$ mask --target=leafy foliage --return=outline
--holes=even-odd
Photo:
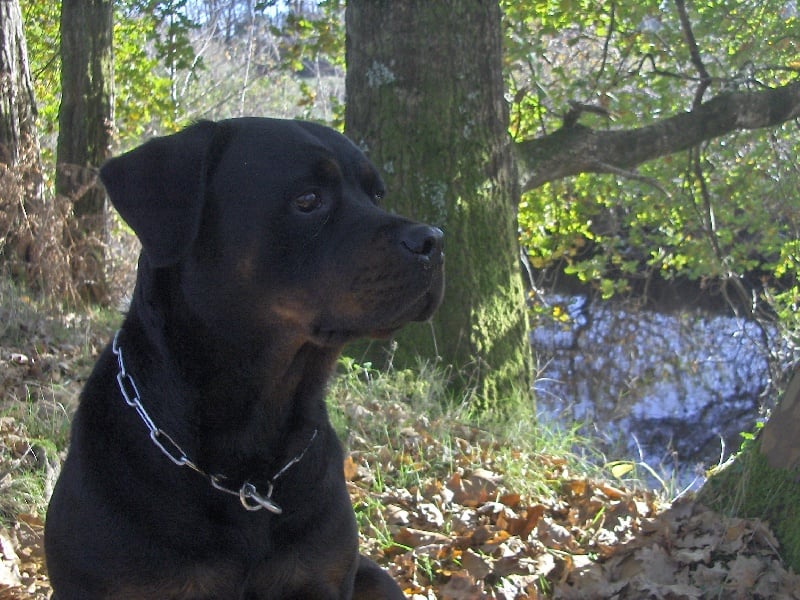
[[[37,103],[38,123],[40,135],[54,138],[58,120],[58,103],[60,96],[60,59],[59,52],[60,36],[59,32],[60,12],[60,2],[52,1],[22,2],[21,7],[23,12],[24,26],[31,72],[34,83],[34,91]]]
[[[791,317],[797,304],[796,245],[800,228],[796,194],[799,175],[797,123],[791,122],[773,131],[731,135],[686,152],[650,162],[635,172],[609,176],[583,175],[543,186],[526,194],[520,208],[521,238],[535,268],[553,267],[595,286],[604,298],[629,291],[632,282],[657,276],[667,280],[686,277],[714,289],[746,276],[761,278],[767,286],[762,298],[778,316]],[[512,108],[512,134],[517,140],[552,133],[572,117],[593,128],[631,129],[691,108],[695,104],[721,93],[781,85],[797,78],[800,40],[795,4],[779,0],[719,1],[690,4],[688,18],[699,52],[694,58],[675,2],[608,3],[589,0],[551,0],[528,3],[504,2],[509,43],[507,71]]]
[[[146,135],[151,135],[164,125],[167,130],[176,128],[175,118],[177,110],[170,79],[161,69],[161,60],[169,58],[155,51],[152,44],[160,24],[157,10],[144,10],[151,7],[138,7],[139,2],[132,0],[118,6],[114,27],[115,77],[115,120],[117,130],[124,145],[132,144]],[[165,52],[169,49],[156,41],[155,48]],[[183,46],[182,52],[186,52],[192,46]]]
[[[257,2],[245,10],[243,2],[205,2],[198,0],[123,0],[115,4],[114,34],[115,90],[115,125],[121,146],[129,147],[147,137],[170,132],[198,118],[219,118],[249,114],[268,114],[276,116],[300,116],[342,124],[344,88],[341,73],[344,60],[343,3],[339,0],[329,0],[304,6],[300,2],[296,11],[276,12],[273,2]],[[50,156],[55,143],[55,130],[60,99],[59,28],[60,2],[53,0],[23,3],[26,31],[38,105],[40,131],[48,137],[44,141],[45,155]]]

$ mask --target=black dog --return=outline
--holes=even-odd
[[[391,215],[377,206],[384,192],[380,177],[360,151],[348,139],[325,127],[303,122],[251,118],[196,124],[174,135],[156,139],[104,165],[100,174],[115,207],[140,238],[143,248],[130,310],[118,334],[101,355],[85,388],[73,423],[71,447],[51,501],[46,522],[46,554],[52,585],[57,599],[295,599],[404,598],[398,586],[377,565],[358,555],[356,526],[343,476],[341,451],[324,405],[325,386],[342,346],[353,338],[388,335],[409,321],[428,319],[440,302],[443,290],[442,234],[438,229]]]

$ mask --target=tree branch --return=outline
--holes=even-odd
[[[562,128],[549,135],[515,143],[521,183],[523,191],[533,189],[545,183],[586,172],[607,173],[617,170],[630,170],[648,161],[693,147],[700,143],[740,130],[751,130],[775,126],[800,117],[800,80],[784,86],[756,92],[730,92],[721,94],[689,111],[672,116],[643,127],[629,130],[595,130],[579,124],[566,128]]]
[[[711,82],[711,78],[702,60],[686,9],[684,0],[675,0],[676,7],[678,12],[682,30],[688,46],[692,63],[698,72],[700,79],[700,83],[694,97],[693,108],[696,108],[701,105],[703,95]]]
[[[595,86],[598,86],[600,79],[604,72],[608,59],[610,42],[615,29],[615,19],[616,3],[612,1],[609,12],[609,22],[608,31],[604,42],[602,56],[602,61],[599,69],[595,77]]]

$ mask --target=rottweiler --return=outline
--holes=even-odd
[[[358,554],[356,523],[344,481],[342,449],[328,418],[324,396],[343,344],[360,337],[387,337],[406,323],[430,319],[443,295],[443,236],[440,229],[391,214],[380,207],[385,187],[377,171],[351,140],[329,128],[308,122],[262,118],[198,122],[177,133],[154,139],[103,164],[99,174],[114,207],[142,241],[136,283],[124,322],[100,356],[82,392],[72,426],[70,447],[47,512],[45,535],[47,565],[56,600],[277,599],[402,599],[400,587],[375,563]]]

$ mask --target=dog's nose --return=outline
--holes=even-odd
[[[426,262],[434,262],[441,261],[443,253],[443,232],[438,228],[426,225],[418,224],[406,227],[401,238],[401,243],[404,248],[419,260]]]

